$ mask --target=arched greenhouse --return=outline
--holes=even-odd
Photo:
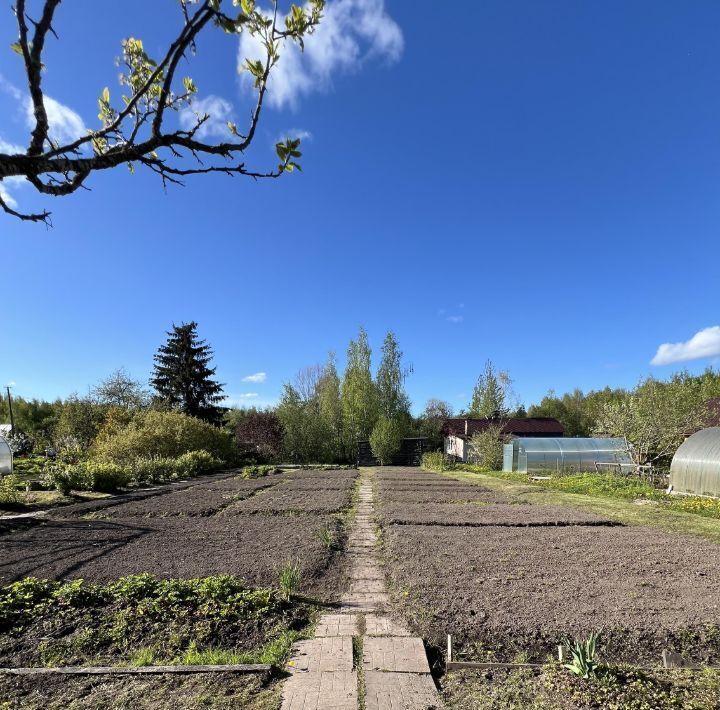
[[[720,427],[711,427],[700,431],[690,436],[678,449],[674,456],[671,464],[670,483],[673,489],[678,492],[699,495],[720,496]]]
[[[12,451],[7,441],[2,437],[0,437],[0,475],[8,475],[12,473],[13,469],[13,456]]]
[[[620,438],[563,438],[519,437],[504,446],[503,471],[527,472],[572,470],[579,471],[594,471],[598,468],[595,464],[616,466],[622,470],[632,467],[633,463],[625,440]]]

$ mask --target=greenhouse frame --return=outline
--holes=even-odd
[[[615,467],[623,472],[635,468],[626,442],[623,438],[565,438],[519,437],[504,445],[503,472],[569,471],[596,471],[601,467]]]
[[[675,492],[716,497],[720,496],[720,427],[710,427],[691,435],[680,446],[673,457],[670,474],[670,485]]]
[[[9,444],[6,439],[0,436],[0,475],[10,475],[13,471],[13,454]]]

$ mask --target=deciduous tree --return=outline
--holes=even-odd
[[[40,194],[54,197],[68,195],[82,188],[92,173],[125,165],[133,171],[135,165],[144,166],[158,175],[164,183],[182,184],[184,176],[215,173],[273,179],[298,167],[300,140],[292,137],[276,145],[278,161],[275,167],[261,171],[247,166],[243,157],[255,137],[270,76],[287,41],[303,47],[304,39],[314,31],[321,19],[324,0],[310,0],[301,6],[293,4],[286,16],[279,12],[277,1],[270,2],[270,10],[263,10],[252,0],[179,0],[179,28],[173,40],[153,59],[139,38],[131,36],[122,41],[120,84],[120,97],[108,87],[99,90],[99,126],[65,143],[53,138],[43,84],[46,43],[52,38],[59,39],[53,27],[60,0],[14,0],[19,39],[11,46],[23,61],[32,109],[33,127],[26,152],[0,153],[0,183],[7,178],[25,178]],[[230,35],[249,33],[261,48],[258,56],[246,57],[242,67],[251,76],[257,98],[244,129],[228,121],[226,137],[214,143],[205,140],[203,128],[212,117],[198,111],[190,126],[180,127],[168,117],[181,110],[194,111],[198,88],[191,77],[182,74],[180,66],[196,49],[199,37],[213,28]],[[50,212],[21,213],[0,195],[0,207],[7,213],[24,220],[49,223]]]
[[[341,393],[344,427],[349,446],[353,450],[358,440],[367,439],[377,420],[379,408],[377,390],[373,381],[371,371],[371,357],[372,353],[365,329],[360,327],[357,340],[351,340],[347,352],[347,362],[343,380]]]
[[[467,416],[480,418],[501,417],[507,416],[509,409],[509,403],[512,381],[506,371],[495,371],[492,361],[487,359],[483,373],[479,377],[473,391],[472,398]]]

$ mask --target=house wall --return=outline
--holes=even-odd
[[[444,450],[446,455],[455,457],[466,463],[467,461],[467,449],[466,442],[460,437],[453,435],[449,435],[444,438],[444,443],[445,447]]]

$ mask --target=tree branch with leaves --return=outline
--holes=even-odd
[[[141,40],[131,37],[122,41],[120,84],[123,90],[118,100],[106,86],[98,98],[100,126],[69,142],[58,142],[52,135],[43,86],[43,53],[49,36],[59,39],[53,25],[60,0],[43,0],[38,19],[31,18],[28,0],[15,0],[14,12],[17,20],[18,40],[11,47],[23,60],[34,122],[27,150],[23,153],[0,153],[0,184],[7,178],[25,178],[40,194],[56,197],[69,195],[86,186],[86,182],[93,173],[125,165],[132,171],[142,165],[158,175],[164,184],[182,184],[185,176],[214,173],[260,178],[275,178],[299,168],[300,138],[290,138],[276,144],[278,162],[275,167],[261,171],[248,166],[243,156],[254,140],[271,74],[278,62],[285,42],[294,42],[304,49],[304,39],[315,31],[321,19],[325,0],[311,0],[302,7],[292,4],[282,20],[276,0],[268,12],[258,8],[253,0],[180,0],[182,27],[159,61],[148,55]],[[248,33],[259,40],[263,56],[246,58],[241,68],[252,76],[256,98],[246,126],[241,130],[235,123],[227,122],[227,139],[213,142],[202,139],[202,129],[211,117],[197,112],[192,126],[178,129],[167,117],[184,109],[192,109],[198,89],[191,77],[180,75],[180,64],[196,53],[197,37],[212,28],[231,35]],[[49,224],[50,212],[23,213],[14,208],[0,193],[0,207],[7,213],[22,220]]]

